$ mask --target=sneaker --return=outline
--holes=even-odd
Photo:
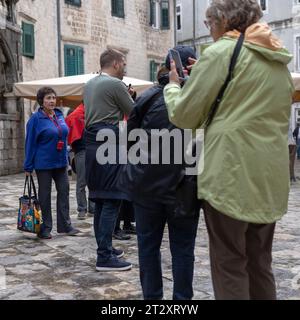
[[[123,226],[123,231],[127,234],[136,234],[136,227],[134,225],[130,224],[129,226]]]
[[[87,215],[89,217],[94,217],[94,213],[92,212],[88,212]]]
[[[68,236],[74,236],[78,234],[79,232],[80,234],[80,230],[73,228],[65,234]]]
[[[78,212],[77,218],[79,219],[77,220],[85,220],[86,218],[86,213],[84,212]]]
[[[97,262],[96,266],[96,270],[99,271],[124,271],[129,270],[132,268],[132,264],[128,262],[121,260],[119,260],[116,256],[112,258],[111,258],[104,262]]]
[[[39,233],[38,235],[37,233],[37,237],[41,239],[52,239],[52,235],[50,233],[48,234],[44,233],[46,234]]]
[[[128,240],[132,238],[124,232],[124,231],[120,229],[121,230],[114,231],[113,235],[112,236],[114,239],[119,240]]]
[[[125,251],[121,250],[115,248],[112,248],[112,251],[113,255],[114,255],[118,258],[120,258],[124,256],[124,252]]]

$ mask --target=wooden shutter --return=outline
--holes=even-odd
[[[161,29],[169,29],[169,1],[167,0],[162,0],[161,3]]]
[[[156,79],[157,75],[157,63],[153,60],[151,60],[150,63],[150,81],[154,82],[158,79]]]
[[[84,74],[84,53],[83,48],[78,47],[77,56],[77,64],[78,70],[77,74]]]
[[[111,2],[111,6],[112,16],[115,16],[123,18],[125,17],[124,6],[124,0],[112,0]]]
[[[150,19],[149,23],[151,27],[152,26],[156,24],[156,13],[155,2],[152,0],[150,0]]]
[[[34,26],[35,25],[23,22],[22,23],[22,28],[23,32],[22,37],[22,51],[23,55],[29,57],[34,58],[35,54],[35,47],[34,30]]]
[[[65,60],[64,58],[65,64],[65,75],[68,76],[83,74],[84,72],[84,53],[83,48],[75,46],[65,45],[64,52]]]
[[[80,7],[81,5],[81,0],[65,0],[65,3]]]

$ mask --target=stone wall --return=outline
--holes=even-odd
[[[22,75],[23,81],[27,81],[53,78],[59,76],[58,66],[57,33],[57,29],[56,0],[47,1],[41,0],[20,0],[17,5],[17,22],[20,27],[22,26],[22,22],[29,23],[34,25],[35,47],[35,54],[34,58],[23,56],[22,57],[23,74]]]
[[[7,18],[7,8],[0,8],[1,13],[6,12],[6,14],[2,16],[2,20],[0,28],[0,32],[1,66],[0,70],[1,74],[0,97],[0,175],[14,174],[22,171],[24,155],[24,134],[23,115],[21,101],[15,97],[12,92],[13,88],[13,84],[21,79],[22,65],[20,53],[21,30],[15,22],[15,16],[12,12],[12,16],[4,22],[3,17]]]
[[[85,73],[99,71],[99,58],[101,53],[108,48],[116,48],[126,53],[127,61],[127,75],[129,76],[148,80],[150,75],[150,60],[155,60],[158,62],[163,62],[168,50],[174,43],[173,12],[173,1],[170,0],[170,30],[165,30],[153,29],[149,24],[149,0],[137,0],[125,1],[125,18],[119,18],[111,15],[111,1],[95,0],[82,1],[82,6],[78,7],[62,3],[62,36],[63,44],[71,44],[78,45],[84,48]]]
[[[0,114],[0,176],[19,173],[23,170],[24,152],[24,130],[23,123],[21,115],[18,113],[14,115],[6,114]]]

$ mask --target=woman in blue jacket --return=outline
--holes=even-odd
[[[26,175],[29,175],[35,170],[37,176],[39,188],[38,194],[43,217],[43,222],[41,230],[38,236],[44,239],[51,239],[52,222],[51,205],[51,195],[52,179],[54,180],[57,192],[57,232],[69,235],[75,235],[80,231],[72,227],[69,214],[69,184],[67,172],[68,159],[67,158],[67,144],[68,128],[65,122],[62,112],[56,108],[56,93],[51,87],[43,87],[37,93],[37,102],[41,107],[32,115],[27,124],[25,148],[25,157],[24,168]]]

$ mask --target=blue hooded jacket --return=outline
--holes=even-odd
[[[55,113],[62,131],[62,137],[61,139],[64,143],[64,148],[60,151],[57,150],[57,144],[59,140],[59,130],[40,107],[37,112],[32,115],[27,124],[27,129],[25,147],[25,152],[24,171],[31,172],[34,170],[39,170],[56,169],[65,167],[68,165],[67,152],[67,143],[68,129],[61,111],[55,108]]]

